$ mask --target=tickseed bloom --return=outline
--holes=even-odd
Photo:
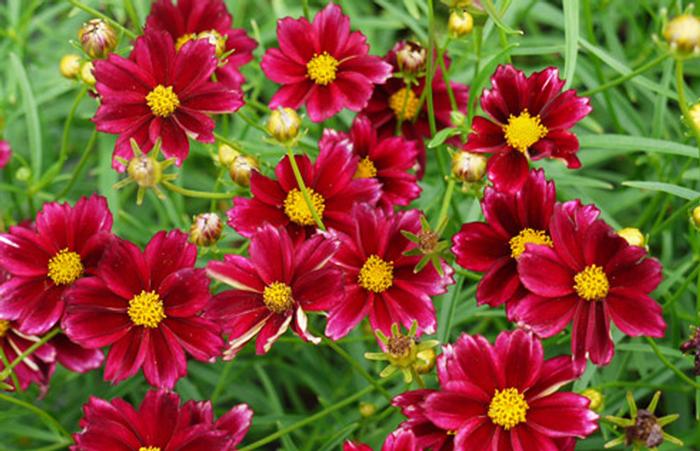
[[[546,158],[564,159],[568,168],[579,168],[581,164],[576,155],[579,145],[576,135],[568,131],[591,111],[589,99],[577,96],[575,90],[561,91],[564,85],[556,68],[551,67],[527,77],[511,65],[498,67],[491,79],[492,88],[484,90],[481,100],[481,106],[491,119],[478,116],[474,118],[473,129],[464,148],[469,151],[492,154],[488,164],[488,176],[498,189],[506,191],[517,191],[526,181],[530,159],[535,160]]]
[[[253,413],[247,404],[237,404],[215,421],[211,401],[188,401],[182,404],[179,395],[173,392],[149,390],[138,409],[120,398],[108,401],[92,396],[83,407],[84,416],[80,421],[81,431],[73,435],[76,444],[70,447],[71,451],[87,451],[127,449],[141,451],[203,450],[234,451],[249,430]]]
[[[93,120],[99,131],[119,135],[115,145],[113,167],[121,172],[126,168],[115,157],[130,160],[133,155],[130,141],[132,137],[144,152],[150,151],[159,138],[162,142],[162,151],[167,158],[173,157],[180,166],[189,153],[188,135],[202,142],[213,143],[215,122],[208,114],[234,112],[243,105],[241,92],[209,80],[217,66],[217,59],[212,45],[207,40],[194,40],[187,43],[177,52],[171,37],[166,31],[148,30],[136,40],[133,51],[129,59],[111,53],[107,59],[95,62],[96,89],[100,97],[101,103]]]
[[[666,329],[661,306],[649,296],[662,279],[662,267],[658,260],[649,258],[644,248],[630,245],[603,221],[598,219],[599,212],[594,206],[584,206],[577,200],[555,205],[550,225],[551,242],[544,245],[536,243],[528,245],[518,260],[518,272],[522,283],[531,293],[513,307],[511,313],[542,337],[549,337],[562,331],[569,322],[573,323],[571,343],[574,360],[582,363],[588,357],[595,365],[607,365],[613,357],[614,347],[610,332],[610,320],[623,332],[631,336],[663,337]]]
[[[117,42],[117,35],[114,28],[102,19],[97,18],[90,20],[83,24],[78,33],[78,38],[84,51],[92,58],[104,58],[115,49]]]
[[[12,150],[9,142],[4,140],[0,140],[0,169],[4,168],[10,161],[12,157]]]
[[[343,299],[342,273],[329,263],[338,246],[337,241],[320,234],[295,244],[285,229],[265,225],[252,236],[249,250],[250,259],[235,255],[228,255],[223,262],[210,262],[206,268],[209,276],[234,288],[215,295],[204,316],[220,323],[229,340],[225,358],[231,359],[251,340],[257,336],[256,349],[257,354],[267,353],[276,340],[290,327],[303,340],[318,344],[321,339],[310,334],[307,329],[307,311],[325,311]]]
[[[456,255],[456,263],[469,270],[485,273],[477,288],[476,298],[479,304],[487,304],[494,307],[506,303],[509,316],[514,305],[529,293],[520,281],[517,269],[517,261],[530,243],[552,246],[552,239],[549,232],[550,220],[556,200],[556,190],[553,181],[547,181],[542,170],[531,170],[522,188],[516,193],[502,192],[490,187],[485,190],[482,207],[487,222],[472,222],[463,225],[461,229],[453,238],[452,252]]]
[[[414,245],[402,234],[404,230],[417,235],[421,229],[420,219],[421,213],[417,210],[402,211],[391,214],[367,205],[356,205],[353,211],[353,229],[347,233],[340,233],[341,246],[333,261],[344,271],[346,295],[343,300],[333,305],[329,313],[326,335],[337,341],[348,334],[367,315],[373,331],[379,330],[388,336],[391,332],[392,324],[400,324],[409,329],[415,320],[418,324],[417,335],[434,333],[436,324],[435,310],[430,297],[445,293],[447,285],[453,283],[452,270],[443,260],[443,276],[430,264],[417,272],[413,271],[421,257],[404,255]]]
[[[700,19],[692,14],[684,14],[674,18],[668,22],[663,32],[663,36],[673,49],[677,49],[685,53],[692,52],[696,52],[700,51]]]
[[[358,112],[366,106],[375,84],[382,83],[391,75],[391,67],[378,57],[368,55],[369,47],[363,34],[357,31],[351,32],[349,17],[344,15],[340,6],[331,3],[315,16],[311,24],[306,18],[293,19],[289,17],[278,20],[277,33],[280,48],[268,49],[261,62],[261,66],[267,77],[273,81],[283,85],[272,98],[269,106],[273,109],[280,106],[298,109],[304,102],[310,119],[315,122],[322,122],[346,108]]]
[[[376,130],[366,116],[359,115],[354,121],[349,134],[328,129],[325,130],[322,140],[338,140],[349,139],[352,144],[352,152],[360,159],[354,178],[375,178],[381,185],[381,196],[377,205],[386,209],[390,209],[395,205],[406,206],[420,195],[421,189],[418,185],[416,176],[413,172],[418,152],[418,147],[415,141],[410,141],[400,137],[393,137],[378,138]]]
[[[67,296],[68,307],[62,325],[65,332],[71,340],[87,348],[110,346],[104,373],[105,380],[117,383],[134,375],[142,366],[147,382],[153,386],[171,389],[179,378],[186,374],[186,353],[201,361],[213,361],[220,353],[223,345],[218,326],[213,322],[201,317],[201,313],[210,301],[209,282],[204,269],[195,269],[196,247],[188,242],[188,235],[177,230],[166,232],[159,232],[150,241],[142,253],[136,245],[124,240],[115,240],[105,253],[93,277],[81,279]]]
[[[439,391],[431,389],[420,389],[403,393],[393,398],[392,405],[399,408],[403,415],[408,418],[400,424],[398,428],[411,430],[415,434],[417,449],[430,449],[438,451],[452,451],[454,448],[454,440],[456,435],[453,431],[441,428],[433,423],[429,417],[429,414],[424,407],[424,402],[428,396]]]
[[[30,384],[35,383],[44,391],[48,388],[49,380],[55,369],[56,352],[54,347],[49,344],[45,344],[36,350],[16,366],[12,370],[22,390],[26,390]],[[12,362],[29,347],[40,340],[39,336],[25,334],[19,331],[15,322],[6,320],[0,320],[0,348],[3,352],[8,362]],[[14,381],[8,374],[6,379],[0,378],[0,388],[15,390]],[[6,368],[0,359],[0,374]]]
[[[419,451],[423,449],[417,446],[416,438],[412,430],[399,428],[387,436],[387,437],[380,451]],[[369,445],[357,442],[346,441],[343,446],[343,451],[373,451]]]
[[[190,229],[189,241],[198,246],[210,246],[214,244],[220,239],[223,228],[223,223],[220,217],[215,213],[202,213],[194,217]]]
[[[233,19],[223,0],[178,0],[175,6],[172,0],[158,0],[153,4],[146,22],[147,28],[151,28],[166,31],[171,37],[177,51],[181,50],[187,42],[194,40],[204,40],[210,42],[214,46],[219,63],[214,73],[215,79],[230,89],[238,90],[245,80],[240,71],[241,67],[251,61],[253,57],[252,53],[258,44],[246,34],[245,30],[232,28]]]
[[[295,159],[310,196],[314,208],[326,227],[344,230],[352,225],[351,209],[356,202],[367,202],[375,204],[381,194],[379,182],[374,178],[355,178],[360,162],[360,158],[351,154],[349,141],[334,141],[322,140],[319,144],[320,152],[313,165],[307,155],[297,155]],[[251,173],[250,186],[253,198],[236,197],[233,201],[234,206],[228,213],[229,225],[244,236],[249,237],[266,222],[276,226],[284,226],[295,240],[300,239],[315,232],[316,226],[313,216],[296,181],[289,159],[286,155],[277,165],[275,169],[276,180],[271,179],[256,171]]]
[[[581,373],[568,355],[545,360],[541,342],[523,330],[501,332],[493,345],[481,336],[462,335],[454,345],[445,345],[438,361],[438,373],[441,390],[427,395],[422,405],[426,415],[436,426],[455,434],[454,445],[456,450],[475,449],[521,449],[525,450],[568,449],[573,439],[587,437],[597,429],[598,415],[589,409],[589,399],[576,393],[557,391],[559,387],[579,377]]]
[[[24,333],[31,335],[43,335],[59,322],[64,312],[64,295],[82,276],[94,274],[98,263],[106,247],[113,237],[111,233],[112,217],[104,197],[94,195],[89,198],[82,198],[74,206],[54,202],[45,204],[36,217],[34,227],[16,226],[10,228],[9,233],[0,234],[0,268],[10,274],[10,278],[0,286],[0,318],[16,322],[16,327]]]
[[[293,144],[300,133],[301,119],[295,110],[288,108],[279,107],[276,109],[272,110],[266,126],[268,132],[273,139],[283,144]]]

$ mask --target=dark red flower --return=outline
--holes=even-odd
[[[412,172],[417,166],[418,143],[399,137],[378,138],[376,130],[366,116],[360,115],[354,121],[349,134],[329,129],[324,130],[322,141],[331,142],[349,139],[352,144],[352,153],[360,158],[354,178],[375,178],[380,182],[382,194],[378,203],[380,207],[390,210],[394,205],[406,206],[420,195],[421,189],[418,185],[416,175]]]
[[[223,345],[218,326],[213,322],[201,317],[201,313],[210,301],[209,280],[204,270],[194,268],[197,247],[189,243],[187,234],[176,230],[169,232],[160,232],[153,237],[143,253],[132,243],[117,239],[105,253],[96,271],[96,277],[84,278],[77,282],[67,295],[68,306],[62,325],[71,340],[86,348],[110,347],[104,374],[105,379],[115,383],[132,376],[142,367],[147,382],[156,387],[172,388],[177,380],[186,374],[186,353],[201,361],[213,361],[220,353]]]
[[[326,334],[336,340],[348,334],[367,315],[373,330],[380,330],[387,336],[391,335],[391,327],[393,323],[401,324],[408,329],[417,320],[419,334],[435,332],[436,321],[435,312],[431,297],[445,293],[448,285],[453,283],[452,268],[443,262],[443,276],[431,265],[426,265],[417,273],[413,270],[422,257],[403,255],[415,245],[403,235],[402,231],[418,234],[421,230],[420,213],[417,209],[390,214],[366,205],[357,205],[353,210],[353,229],[345,233],[340,233],[341,246],[333,261],[344,271],[346,296],[342,301],[335,304],[330,311]]]
[[[104,360],[104,352],[100,349],[93,349],[85,348],[73,342],[65,334],[59,334],[48,342],[56,349],[56,360],[64,367],[73,372],[84,373],[99,368],[102,364]]]
[[[501,332],[493,345],[481,336],[462,335],[454,345],[447,345],[438,359],[438,373],[441,389],[427,396],[423,404],[427,416],[437,427],[454,432],[455,449],[520,450],[556,451],[562,449],[562,441],[569,443],[572,437],[583,438],[596,431],[598,415],[589,409],[589,399],[576,393],[558,392],[558,388],[580,376],[569,356],[562,356],[544,360],[542,344],[530,334],[522,330]]]
[[[134,139],[144,153],[150,151],[158,139],[162,139],[162,149],[165,157],[174,157],[179,166],[189,153],[188,135],[202,142],[213,143],[215,122],[208,114],[234,112],[243,105],[241,92],[209,80],[219,64],[213,47],[207,40],[200,39],[187,42],[177,53],[172,37],[166,32],[148,28],[144,35],[136,40],[131,57],[127,59],[113,53],[105,60],[96,60],[94,72],[97,81],[96,87],[101,103],[93,120],[99,131],[120,135],[115,144],[113,167],[123,172],[124,166],[116,157],[129,160],[134,156],[129,140]]]
[[[306,186],[309,190],[313,205],[320,216],[325,226],[342,230],[352,226],[351,209],[356,202],[376,203],[381,194],[380,185],[376,179],[359,179],[353,178],[358,168],[359,158],[352,155],[349,142],[322,142],[320,144],[320,152],[313,166],[307,155],[294,157]],[[312,215],[297,184],[289,159],[285,156],[277,165],[275,169],[276,180],[271,179],[254,170],[251,176],[250,185],[253,199],[240,197],[234,198],[234,206],[228,213],[228,224],[242,235],[249,237],[261,226],[266,223],[286,227],[292,237],[296,240],[315,233],[316,226]]]
[[[4,168],[10,161],[12,157],[12,150],[9,142],[4,140],[0,140],[0,169]]]
[[[28,356],[12,370],[16,377],[22,390],[26,390],[31,383],[36,383],[43,392],[48,388],[48,384],[55,368],[56,350],[51,344],[45,344]],[[18,330],[16,323],[5,320],[0,320],[0,348],[8,362],[12,362],[32,345],[39,341],[41,337],[24,334]],[[14,387],[13,379],[9,377],[5,380],[0,381]],[[0,359],[0,372],[5,369],[4,363]]]
[[[17,321],[17,328],[30,335],[42,335],[59,322],[64,311],[64,292],[84,275],[92,275],[107,245],[111,239],[112,217],[104,197],[94,195],[89,198],[82,198],[72,208],[69,204],[47,203],[37,215],[35,225],[11,227],[8,234],[0,234],[0,267],[10,274],[10,279],[0,285],[0,318]]]
[[[418,447],[416,443],[416,439],[412,431],[407,429],[399,428],[390,434],[386,439],[380,451],[419,451],[423,449],[422,447]],[[343,446],[343,451],[372,451],[371,447],[363,443],[361,443],[346,441]]]
[[[257,335],[256,350],[258,354],[265,354],[290,325],[293,331],[303,339],[316,344],[321,340],[308,332],[306,311],[325,311],[343,299],[342,272],[328,263],[338,248],[338,242],[320,234],[294,244],[286,230],[266,224],[252,236],[249,250],[250,259],[235,255],[227,255],[224,262],[210,262],[206,270],[211,277],[235,288],[216,295],[206,312],[206,317],[221,324],[229,339],[229,346],[225,358],[233,358],[240,349]]]
[[[253,412],[246,404],[236,405],[215,422],[211,401],[198,402],[190,400],[180,406],[180,398],[176,393],[152,390],[147,392],[138,410],[121,398],[116,398],[109,402],[92,396],[83,407],[84,415],[80,422],[82,430],[74,435],[75,445],[71,446],[71,451],[103,451],[136,450],[146,451],[209,450],[234,451],[249,429]]]
[[[231,28],[233,20],[223,0],[178,0],[175,6],[171,0],[159,0],[152,4],[151,11],[146,21],[147,27],[162,30],[169,33],[177,49],[181,48],[187,41],[199,39],[209,39],[216,47],[217,57],[228,54],[221,62],[214,73],[217,81],[232,89],[238,90],[245,81],[239,68],[253,59],[252,51],[257,47],[257,43],[246,34],[245,30]]]
[[[576,155],[580,145],[576,136],[568,130],[591,112],[589,99],[577,96],[574,90],[561,91],[565,82],[560,80],[557,68],[551,67],[527,77],[511,65],[499,66],[491,79],[492,89],[484,90],[481,100],[481,106],[491,119],[478,116],[473,119],[472,132],[464,148],[469,151],[493,154],[488,163],[488,178],[502,191],[517,191],[525,182],[528,173],[529,159],[536,160],[547,158],[563,159],[569,168],[579,168],[581,164]]]
[[[402,79],[396,77],[388,79],[386,83],[376,86],[367,106],[363,111],[369,118],[371,122],[379,131],[379,135],[383,137],[395,135],[400,118],[402,123],[401,134],[404,138],[417,141],[418,145],[418,161],[420,168],[418,175],[421,179],[425,168],[425,148],[422,140],[431,136],[427,107],[426,103],[421,104],[420,100],[426,87],[426,77],[423,75],[417,78],[417,86],[407,86]],[[447,86],[441,68],[438,67],[432,80],[432,90],[437,131],[452,126],[451,116],[452,108]],[[467,86],[451,81],[450,86],[454,96],[458,111],[466,114],[469,94]],[[400,70],[397,60],[397,51],[407,44],[403,41],[396,44],[385,58],[396,73]],[[455,145],[461,144],[457,136],[449,141]],[[445,55],[446,68],[450,66],[450,59]]]
[[[312,24],[305,18],[294,19],[287,17],[278,21],[277,34],[280,48],[268,49],[261,62],[262,69],[271,80],[283,85],[272,98],[269,105],[272,109],[282,106],[296,109],[305,102],[310,119],[315,122],[320,122],[336,114],[345,108],[358,112],[365,107],[371,95],[374,84],[383,83],[391,74],[391,67],[378,57],[368,55],[369,47],[363,34],[357,31],[351,33],[349,17],[343,15],[341,7],[331,3],[316,15]]]
[[[529,293],[521,284],[517,270],[517,261],[528,243],[552,245],[549,233],[549,224],[556,199],[556,191],[554,183],[546,180],[542,170],[532,170],[522,188],[515,193],[501,192],[493,188],[487,188],[481,204],[487,222],[472,222],[463,225],[461,229],[453,238],[452,252],[456,255],[456,263],[469,270],[485,273],[478,286],[476,297],[479,304],[486,304],[495,307],[506,303],[509,314],[514,305]]]
[[[563,330],[572,321],[572,353],[579,362],[589,357],[594,364],[607,365],[615,352],[610,333],[611,319],[621,331],[631,336],[663,337],[666,329],[661,306],[648,295],[655,289],[662,279],[662,266],[656,259],[648,258],[645,248],[630,245],[602,220],[597,219],[599,212],[595,207],[582,205],[578,200],[556,205],[550,226],[553,247],[530,244],[518,260],[518,270],[522,283],[531,293],[513,308],[512,315],[529,326],[540,336],[549,337]]]
[[[402,414],[408,419],[401,423],[400,427],[411,430],[416,438],[416,442],[419,449],[431,449],[435,451],[452,451],[454,448],[454,442],[455,434],[448,430],[438,427],[431,421],[428,413],[423,404],[427,397],[433,393],[437,393],[437,390],[427,389],[420,389],[403,393],[395,397],[391,404],[401,409]]]

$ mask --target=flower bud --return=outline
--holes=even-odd
[[[73,54],[65,54],[61,59],[59,65],[59,70],[62,76],[69,79],[75,79],[79,76],[81,67],[81,59],[79,55]]]
[[[589,408],[594,411],[599,412],[602,410],[604,399],[603,395],[600,391],[593,388],[587,388],[580,394],[589,399],[590,403]]]
[[[32,175],[31,171],[28,167],[24,166],[18,169],[15,174],[15,178],[19,181],[26,182],[30,180]]]
[[[426,49],[418,43],[411,41],[407,41],[397,50],[396,55],[397,63],[400,70],[405,73],[417,73],[422,71],[425,66],[427,53]]]
[[[80,69],[80,77],[83,82],[89,86],[93,86],[97,83],[93,73],[93,69],[94,67],[92,62],[88,61],[83,63]]]
[[[362,417],[367,418],[372,416],[376,413],[377,409],[376,405],[372,403],[365,402],[361,402],[359,403],[359,407],[358,409]]]
[[[225,167],[229,167],[238,156],[241,155],[239,151],[233,147],[225,143],[221,143],[218,147],[218,161],[221,165]]]
[[[223,228],[223,224],[219,216],[215,213],[203,213],[194,217],[190,230],[189,238],[191,243],[201,247],[204,246],[210,246],[214,244],[220,239]]]
[[[92,58],[104,58],[115,49],[117,42],[117,36],[115,31],[108,23],[101,19],[97,18],[84,23],[78,33],[78,37],[84,51]]]
[[[241,186],[245,187],[249,186],[251,174],[253,170],[258,170],[259,166],[256,160],[252,157],[244,155],[238,155],[233,161],[229,167],[229,174],[233,182]]]
[[[627,227],[617,231],[618,235],[625,239],[630,245],[635,246],[646,248],[646,238],[639,229],[631,227]]]
[[[274,139],[282,143],[286,143],[289,142],[298,136],[301,124],[301,120],[296,111],[290,108],[280,107],[280,108],[273,110],[267,123],[267,130]]]
[[[422,351],[418,352],[417,357],[418,359],[416,364],[414,367],[418,374],[426,374],[430,372],[435,367],[436,361],[436,353],[433,348],[429,348]]]
[[[696,228],[700,229],[700,205],[695,207],[692,211],[691,215],[691,219],[693,224]]]
[[[482,179],[486,171],[486,167],[488,159],[483,155],[466,151],[458,151],[453,154],[452,161],[452,174],[459,180],[471,183],[476,182]]]
[[[664,37],[672,47],[684,52],[691,52],[700,49],[700,19],[691,14],[683,14],[672,19],[666,26],[663,33]]]
[[[146,154],[141,154],[128,161],[127,170],[128,177],[136,183],[140,188],[155,188],[162,179],[162,170],[161,163]]]
[[[465,11],[452,11],[449,17],[448,28],[450,35],[455,39],[470,33],[473,30],[474,22],[472,15]]]
[[[700,129],[700,103],[697,103],[691,107],[689,112],[690,114],[690,118],[693,123],[695,127],[695,128]]]
[[[460,111],[451,111],[450,114],[450,121],[453,127],[457,127],[457,128],[461,127],[465,124],[467,117],[465,114]]]
[[[12,157],[12,152],[10,144],[4,140],[0,140],[0,169],[4,168],[8,164]]]

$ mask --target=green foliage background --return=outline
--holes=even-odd
[[[649,236],[650,252],[665,264],[665,280],[653,295],[662,304],[669,327],[666,337],[652,346],[648,340],[627,338],[615,331],[616,357],[608,368],[590,368],[572,389],[597,388],[605,395],[604,415],[626,415],[625,392],[631,390],[643,406],[657,389],[663,390],[660,413],[679,413],[682,417],[667,430],[685,441],[688,450],[700,447],[700,379],[691,376],[692,357],[681,355],[677,348],[689,333],[689,325],[698,323],[700,241],[687,216],[700,197],[698,149],[681,122],[672,61],[654,38],[661,31],[662,7],[675,16],[685,4],[672,0],[563,0],[517,0],[495,2],[503,22],[525,34],[509,34],[486,21],[478,69],[473,35],[450,42],[451,79],[472,85],[472,96],[484,88],[497,64],[511,62],[528,73],[553,64],[570,76],[571,86],[582,92],[593,90],[593,113],[578,126],[584,169],[572,172],[556,161],[542,165],[556,182],[560,199],[578,199],[597,204],[613,227],[636,226]],[[0,5],[0,115],[4,120],[4,136],[20,156],[0,173],[0,223],[3,227],[32,217],[45,201],[75,199],[95,191],[107,197],[115,219],[115,232],[142,245],[159,229],[188,228],[192,215],[214,209],[222,214],[231,204],[171,195],[162,202],[149,192],[143,206],[136,207],[134,189],[112,190],[119,176],[109,167],[114,137],[95,133],[91,119],[97,104],[89,95],[74,103],[83,86],[60,77],[57,65],[62,54],[81,52],[73,42],[81,23],[92,17],[64,0],[3,0]],[[189,363],[189,375],[178,383],[176,391],[185,399],[212,399],[218,415],[240,401],[250,404],[256,415],[245,445],[346,399],[369,385],[361,372],[326,344],[314,347],[287,333],[266,357],[256,357],[249,348],[233,361],[213,364]],[[82,404],[92,395],[108,399],[120,396],[137,405],[148,388],[141,375],[114,387],[102,381],[101,370],[79,376],[59,368],[45,397],[34,388],[23,394],[0,394],[0,449],[63,450],[70,441],[41,411],[56,419],[65,432],[76,432]],[[264,141],[265,104],[277,87],[263,76],[258,63],[266,48],[276,46],[275,19],[303,15],[303,2],[296,0],[228,0],[236,27],[243,27],[260,42],[254,62],[245,67],[247,106],[239,113],[220,119],[216,131],[259,157],[267,173],[282,155],[282,149]],[[288,435],[265,449],[308,450],[338,450],[345,438],[354,437],[378,447],[403,417],[375,390],[358,400],[376,405],[376,415],[363,418],[356,400]],[[427,44],[429,0],[338,0],[356,28],[367,34],[373,54],[384,54],[399,38],[415,38]],[[462,271],[449,293],[436,299],[440,341],[452,341],[462,332],[486,334],[490,339],[509,326],[502,309],[477,308],[474,297],[478,275]],[[178,182],[187,188],[247,195],[247,190],[234,185],[223,170],[212,162],[216,147],[193,143],[191,156],[179,172]],[[84,4],[94,7],[136,32],[149,11],[148,0],[86,0]],[[435,222],[445,189],[434,155],[446,148],[429,149],[429,171],[422,183],[423,195],[415,204]],[[363,359],[363,352],[377,350],[373,337],[362,328],[338,344],[361,369],[376,377],[381,367]],[[463,222],[480,219],[479,201],[467,193],[456,192],[446,235],[451,236]],[[229,228],[218,252],[202,255],[200,264],[225,252],[244,252],[245,242]],[[579,444],[578,450],[597,450],[618,434],[602,421],[601,431]],[[700,64],[685,63],[688,100],[695,103],[699,89]],[[435,20],[438,44],[446,39],[447,7],[435,0]],[[546,341],[547,356],[569,353],[569,336],[562,335]],[[58,160],[63,145],[68,157],[64,169],[46,185],[37,189],[48,169]],[[313,157],[322,127],[304,120],[309,132],[301,145]],[[354,116],[345,112],[324,125],[346,130]],[[385,384],[391,395],[408,389],[398,377]],[[24,159],[33,172],[27,181],[17,180]],[[130,41],[123,35],[117,52],[128,54]],[[620,78],[639,68],[642,73],[619,84]],[[64,130],[72,106],[77,105],[73,122]],[[327,2],[309,1],[312,14]],[[312,318],[315,330],[322,330],[322,318]],[[83,153],[90,140],[96,138],[94,149]]]

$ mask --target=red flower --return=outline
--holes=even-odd
[[[136,40],[129,60],[113,53],[107,59],[95,62],[96,89],[101,98],[101,103],[93,120],[100,131],[119,135],[115,147],[114,156],[129,160],[134,156],[129,139],[134,139],[144,152],[148,152],[158,139],[162,139],[162,149],[165,157],[174,157],[179,166],[189,153],[188,135],[202,142],[213,143],[215,122],[207,114],[234,112],[243,105],[241,92],[210,81],[218,63],[213,45],[202,39],[187,42],[177,53],[171,36],[167,32],[151,29]],[[113,163],[113,168],[124,171],[123,165],[115,159]]]
[[[4,140],[0,140],[0,169],[4,168],[10,161],[12,157],[12,150],[9,142]]]
[[[572,339],[572,353],[578,362],[589,356],[592,362],[599,365],[608,365],[615,351],[610,334],[610,320],[614,322],[619,329],[631,336],[663,337],[666,329],[661,306],[648,295],[655,289],[662,279],[662,266],[656,259],[648,258],[645,248],[630,245],[602,220],[597,219],[599,212],[594,206],[582,206],[580,201],[571,201],[555,206],[550,228],[553,247],[529,245],[518,261],[518,269],[522,283],[532,293],[515,306],[512,312],[515,317],[530,326],[540,336],[549,337],[563,330],[569,322],[573,322]]]
[[[560,92],[565,82],[559,79],[558,69],[551,67],[526,77],[523,72],[508,65],[499,66],[491,79],[492,89],[484,90],[481,101],[482,109],[491,116],[491,120],[479,116],[475,117],[472,126],[473,132],[469,135],[465,150],[493,154],[488,163],[488,177],[499,189],[506,191],[517,191],[526,181],[530,159],[555,158],[564,160],[569,168],[579,168],[581,164],[576,155],[579,145],[577,137],[568,130],[591,112],[589,99],[577,96],[574,90]]]
[[[402,123],[401,134],[404,138],[418,141],[418,161],[420,168],[418,176],[422,178],[425,167],[426,156],[423,140],[431,135],[427,108],[427,104],[421,105],[420,99],[426,86],[426,77],[423,75],[417,78],[417,85],[408,87],[401,78],[390,78],[383,84],[376,87],[363,113],[367,115],[372,123],[379,131],[379,135],[383,137],[394,135],[400,118]],[[441,69],[438,67],[432,80],[432,90],[437,131],[452,126],[451,115],[452,109],[447,86]],[[450,86],[454,95],[458,111],[466,113],[469,95],[467,86],[451,81]],[[397,60],[397,51],[407,44],[403,41],[397,43],[385,58],[396,73],[400,70]],[[449,141],[455,145],[461,144],[457,136]],[[450,59],[445,55],[446,68],[450,66]]]
[[[212,361],[220,353],[223,343],[216,324],[201,317],[201,313],[210,300],[209,281],[203,269],[195,269],[196,247],[188,242],[188,235],[176,230],[169,232],[160,232],[153,237],[143,253],[132,243],[122,240],[116,241],[106,252],[96,271],[97,277],[81,279],[67,295],[68,306],[62,326],[70,339],[86,348],[98,348],[110,345],[104,375],[105,379],[115,383],[133,376],[142,366],[147,382],[156,387],[172,388],[177,380],[187,373],[185,352],[202,361]]]
[[[353,154],[357,155],[360,159],[354,178],[376,178],[381,184],[382,193],[378,205],[388,210],[395,205],[406,206],[420,195],[421,189],[418,185],[416,177],[411,171],[417,166],[418,144],[414,141],[409,141],[401,137],[387,137],[382,139],[378,138],[376,129],[365,115],[356,116],[349,134],[329,129],[324,130],[322,141],[328,142],[336,142],[346,139],[351,141]]]
[[[205,316],[221,324],[229,339],[229,347],[226,353],[226,358],[233,358],[241,348],[257,335],[256,350],[258,354],[265,354],[290,325],[293,331],[303,339],[316,344],[321,340],[308,332],[306,311],[325,311],[343,299],[342,273],[328,263],[337,250],[337,242],[319,234],[295,245],[284,228],[275,228],[266,224],[253,235],[249,251],[250,259],[235,255],[227,255],[224,262],[210,262],[206,270],[211,277],[235,288],[216,295]]]
[[[399,428],[390,434],[386,439],[380,451],[419,451],[423,449],[417,446],[415,437],[412,431],[410,430]],[[363,443],[357,443],[349,441],[346,441],[343,446],[343,451],[372,451],[371,447]]]
[[[350,211],[356,202],[376,203],[381,194],[379,183],[374,179],[353,179],[358,167],[359,158],[351,154],[348,142],[327,142],[321,141],[319,154],[313,166],[307,156],[295,156],[296,161],[305,184],[309,190],[313,205],[327,227],[343,230],[351,227],[352,221]],[[284,157],[274,170],[278,180],[273,180],[255,171],[251,175],[250,187],[254,197],[250,199],[240,197],[234,198],[234,206],[228,213],[229,225],[244,236],[249,237],[266,222],[276,226],[284,226],[295,240],[313,234],[316,229],[315,222],[298,186],[288,157]]]
[[[453,238],[452,252],[456,255],[456,262],[467,270],[486,272],[478,286],[476,297],[479,304],[486,304],[495,307],[506,303],[509,314],[514,305],[529,293],[521,284],[517,270],[517,261],[528,243],[552,245],[549,233],[549,224],[556,199],[556,190],[553,182],[546,180],[542,170],[532,170],[521,190],[514,193],[500,192],[493,188],[487,188],[482,202],[482,209],[487,222],[475,222],[464,224],[461,229]]]
[[[48,388],[48,384],[55,367],[56,350],[51,344],[45,344],[28,356],[12,370],[16,377],[22,390],[26,390],[32,382],[37,384],[43,392]],[[8,362],[12,362],[28,348],[38,341],[40,337],[33,335],[26,335],[18,330],[16,323],[5,320],[0,320],[0,346]],[[14,387],[13,378],[8,378],[0,381]],[[0,359],[0,372],[6,367]]]
[[[353,211],[354,228],[346,234],[340,233],[341,246],[333,260],[345,273],[346,297],[330,309],[326,335],[336,340],[347,334],[367,315],[374,330],[379,330],[391,336],[391,324],[401,324],[408,329],[414,320],[418,322],[418,332],[432,334],[435,330],[436,323],[435,310],[430,297],[445,293],[447,285],[453,283],[452,269],[443,262],[444,276],[440,275],[431,264],[415,274],[414,269],[422,257],[403,255],[414,246],[400,231],[407,231],[417,235],[421,230],[420,211],[413,210],[388,214],[367,205],[357,205]]]
[[[99,368],[102,364],[104,360],[104,354],[101,349],[93,349],[85,348],[73,342],[65,334],[59,334],[50,340],[49,344],[55,348],[56,352],[56,360],[64,367],[73,372],[84,373]]]
[[[15,226],[10,228],[9,233],[0,235],[0,267],[10,274],[9,280],[0,285],[0,318],[17,321],[17,328],[30,335],[42,335],[59,322],[64,311],[64,292],[83,276],[93,274],[106,246],[111,239],[112,217],[104,197],[95,196],[80,199],[73,208],[69,204],[47,203],[37,215],[34,227]]]
[[[175,6],[171,0],[159,0],[153,4],[146,23],[148,28],[158,29],[168,32],[175,43],[176,49],[182,48],[187,41],[199,39],[209,39],[216,47],[217,57],[228,54],[214,72],[217,82],[237,91],[245,81],[239,68],[253,59],[252,51],[257,47],[257,43],[246,34],[245,29],[231,29],[233,20],[223,0],[178,0]]]
[[[294,19],[288,17],[278,21],[277,34],[280,48],[268,49],[261,62],[262,69],[271,80],[283,85],[272,98],[269,105],[272,109],[282,106],[296,109],[304,102],[312,122],[320,122],[329,118],[346,108],[358,112],[365,107],[371,95],[374,84],[383,83],[391,74],[391,67],[378,57],[368,55],[369,46],[363,33],[350,31],[350,21],[339,6],[331,3],[315,16],[312,24],[306,18]]]
[[[428,417],[436,426],[455,433],[455,449],[554,450],[562,449],[562,442],[574,437],[583,438],[596,431],[598,415],[588,409],[589,399],[571,392],[556,392],[559,387],[580,376],[569,356],[563,356],[544,360],[541,342],[522,330],[501,332],[493,346],[483,337],[463,334],[453,346],[447,344],[438,360],[438,373],[441,389],[427,396],[423,406]]]
[[[401,409],[402,414],[407,417],[407,420],[401,423],[400,427],[411,430],[415,436],[417,445],[421,449],[431,449],[435,451],[452,451],[454,448],[454,441],[455,435],[448,430],[438,427],[431,421],[430,417],[423,404],[426,398],[431,394],[437,392],[437,390],[425,389],[420,389],[403,393],[395,397],[391,404]]]
[[[187,450],[211,450],[234,451],[249,429],[253,412],[246,404],[236,405],[215,422],[211,401],[199,402],[190,400],[180,406],[180,398],[176,393],[152,390],[147,392],[138,410],[120,398],[114,399],[110,402],[92,396],[83,407],[84,415],[80,422],[82,430],[74,435],[76,445],[71,446],[71,451],[154,450],[164,451]]]

